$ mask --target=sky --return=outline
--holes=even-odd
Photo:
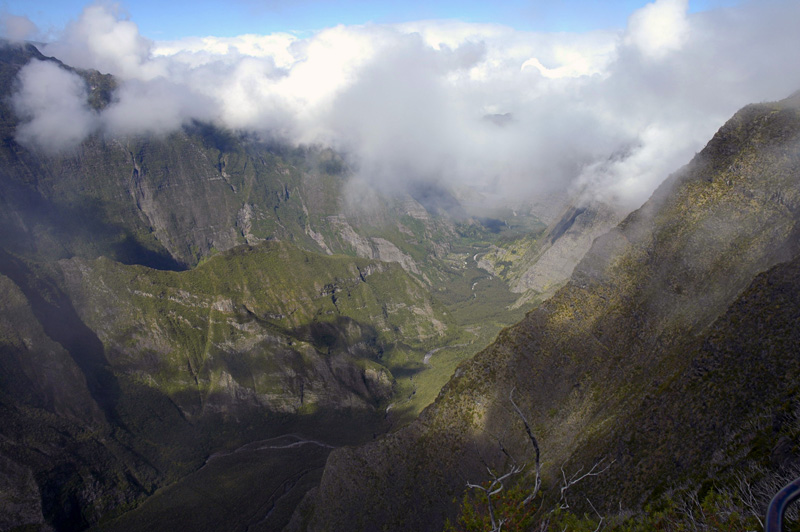
[[[90,135],[166,135],[195,120],[290,143],[328,145],[343,154],[354,172],[352,197],[367,186],[391,193],[421,182],[474,191],[503,200],[523,202],[549,191],[563,191],[582,201],[598,200],[628,209],[638,207],[668,175],[690,160],[733,113],[748,103],[781,99],[800,89],[800,3],[796,0],[670,0],[605,2],[580,0],[474,3],[404,3],[402,8],[387,3],[308,0],[268,3],[245,0],[112,4],[5,0],[0,9],[0,33],[12,40],[36,40],[42,52],[72,66],[113,74],[119,83],[111,104],[99,113],[87,107],[87,88],[80,76],[53,63],[33,61],[21,70],[12,103],[20,122],[15,137],[24,146],[50,153],[70,152]]]
[[[502,24],[521,31],[580,32],[601,29],[624,29],[629,14],[647,4],[644,0],[507,0],[497,2],[454,0],[407,0],[403,2],[367,0],[191,0],[138,0],[118,3],[126,15],[137,23],[141,34],[153,40],[173,40],[182,38],[207,36],[230,37],[251,33],[256,34],[290,32],[302,35],[337,25],[355,25],[367,23],[390,24],[430,19]],[[85,4],[82,0],[2,0],[0,10],[10,14],[27,16],[42,31],[44,38],[52,37],[71,20],[78,16]],[[689,9],[691,13],[737,4],[740,0],[690,0]]]

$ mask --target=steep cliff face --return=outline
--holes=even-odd
[[[419,273],[417,263],[381,234],[364,235],[365,229],[397,228],[403,202],[384,201],[380,216],[370,217],[358,212],[343,217],[343,189],[347,174],[343,160],[329,149],[301,147],[292,148],[219,129],[208,124],[194,123],[168,135],[118,136],[102,133],[92,136],[71,151],[54,154],[25,148],[16,142],[16,129],[20,122],[11,105],[19,71],[31,61],[46,61],[70,69],[56,60],[42,56],[34,46],[0,45],[0,132],[4,141],[0,147],[0,245],[9,251],[39,260],[105,256],[130,264],[142,264],[162,269],[183,269],[196,265],[201,259],[243,243],[253,244],[266,240],[290,241],[302,248],[330,253],[344,253],[401,262],[407,270]],[[92,71],[77,71],[86,81],[90,104],[101,108],[113,96],[114,78]],[[452,223],[442,225],[452,233]],[[427,220],[432,228],[440,223]]]
[[[800,432],[797,383],[800,376],[800,360],[795,353],[800,341],[797,325],[800,314],[800,256],[760,274],[722,315],[684,353],[687,360],[673,375],[626,412],[626,422],[607,432],[587,437],[573,456],[587,462],[601,455],[616,459],[614,466],[584,489],[584,494],[610,508],[621,503],[624,508],[635,508],[677,488],[696,490],[713,485],[721,490],[729,489],[738,496],[752,497],[753,510],[763,515],[770,499],[781,485],[796,474],[800,461],[796,445]]]
[[[543,232],[534,232],[518,240],[496,248],[482,257],[480,265],[507,281],[512,291],[521,295],[516,305],[522,305],[530,301],[542,301],[554,294],[556,290],[565,284],[596,238],[607,232],[619,223],[625,214],[619,210],[599,202],[580,201],[568,204]]]
[[[274,239],[295,241],[308,249],[319,249],[326,244],[315,242],[302,198],[309,181],[334,177],[313,177],[263,145],[249,144],[212,128],[196,126],[163,138],[92,138],[81,144],[73,154],[48,156],[21,149],[8,137],[0,177],[3,188],[3,246],[14,252],[43,260],[79,256],[90,258],[103,255],[125,262],[174,269],[196,265],[200,259],[242,243]]]
[[[608,477],[622,482],[607,482],[599,492],[605,509],[634,508],[655,492],[675,455],[654,453],[645,445],[627,445],[640,428],[628,426],[628,412],[638,411],[652,441],[658,431],[671,431],[670,441],[681,439],[680,464],[667,479],[671,482],[689,481],[681,473],[714,474],[704,464],[710,448],[659,414],[649,425],[645,421],[668,396],[684,405],[704,405],[706,388],[687,381],[688,369],[711,357],[719,367],[708,381],[723,386],[725,373],[746,359],[764,357],[763,367],[774,368],[781,357],[794,357],[784,326],[772,342],[770,330],[758,325],[765,319],[763,303],[739,295],[749,286],[757,291],[764,278],[752,281],[760,272],[797,256],[800,243],[800,99],[795,97],[778,103],[748,106],[731,119],[689,165],[666,181],[648,203],[603,237],[598,238],[566,286],[517,325],[502,332],[494,344],[460,367],[436,400],[411,427],[361,448],[336,451],[331,455],[320,488],[294,522],[313,530],[438,530],[455,511],[453,500],[465,490],[465,482],[484,478],[482,461],[502,468],[503,459],[498,440],[508,452],[524,457],[528,442],[508,399],[513,388],[539,439],[546,483],[555,484],[560,464],[585,467],[603,455],[629,466]],[[696,423],[724,432],[733,428],[736,420],[686,407],[681,414],[684,423]],[[769,409],[745,391],[735,402],[748,419],[768,415]],[[770,349],[751,352],[757,347],[737,334],[737,317],[746,319],[748,329],[760,331]],[[740,441],[740,453],[771,453],[752,439]],[[719,335],[726,339],[724,350],[746,353],[729,361],[719,354]],[[715,468],[735,466],[734,456],[716,459]],[[758,366],[738,369],[738,375],[762,371]],[[597,444],[616,441],[616,447]],[[729,307],[732,313],[720,319]]]
[[[0,456],[3,465],[5,490],[0,498],[0,513],[5,527],[28,526],[47,530],[85,527],[113,508],[124,508],[150,489],[158,476],[157,469],[119,441],[115,434],[113,423],[119,396],[117,382],[107,367],[99,340],[83,325],[63,292],[54,284],[25,264],[4,252],[0,252],[0,263],[2,291],[0,319],[0,365],[3,374],[0,389],[0,417],[3,421]]]

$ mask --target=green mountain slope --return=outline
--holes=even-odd
[[[796,257],[758,276],[722,316],[713,323],[688,352],[689,362],[627,414],[627,422],[608,435],[587,441],[575,455],[586,457],[600,453],[615,457],[618,463],[591,486],[586,493],[612,507],[615,499],[626,501],[630,507],[656,500],[671,488],[700,489],[729,489],[740,497],[740,478],[748,479],[755,494],[755,501],[762,512],[784,477],[800,465],[796,444],[799,434],[797,401],[800,364],[796,351],[800,343],[797,326],[800,315],[800,259]]]
[[[2,358],[3,457],[31,491],[42,490],[42,500],[54,506],[42,508],[39,516],[62,529],[85,525],[119,512],[160,486],[175,481],[196,470],[212,452],[239,447],[253,441],[295,433],[325,442],[315,457],[317,470],[332,446],[359,440],[387,429],[384,410],[394,393],[394,374],[420,366],[424,354],[454,334],[439,305],[429,298],[423,285],[395,264],[313,254],[282,243],[265,243],[255,247],[240,247],[216,256],[190,272],[171,272],[125,265],[103,258],[90,261],[75,258],[48,265],[28,264],[3,252]],[[289,467],[272,472],[275,479],[290,478],[299,472]],[[65,468],[54,487],[47,483],[48,475]],[[53,440],[62,442],[57,453],[47,451]]]
[[[219,393],[235,395],[239,388],[251,389],[254,401],[275,410],[297,411],[301,409],[344,404],[359,405],[358,396],[327,398],[325,387],[338,369],[332,359],[343,356],[361,360],[369,371],[352,384],[363,381],[375,386],[373,393],[361,390],[367,401],[390,397],[390,376],[379,363],[392,367],[400,352],[423,352],[449,333],[447,324],[421,284],[396,265],[338,256],[330,257],[302,251],[288,244],[267,243],[254,247],[239,247],[213,258],[190,272],[162,272],[139,267],[128,267],[102,258],[90,264],[77,260],[60,263],[64,280],[83,319],[108,347],[111,362],[133,375],[140,373],[158,389],[178,395],[200,393],[183,408],[187,413],[209,407]],[[301,382],[303,368],[311,372],[303,386]],[[315,360],[322,353],[328,361]]]
[[[796,96],[779,103],[748,106],[730,120],[688,166],[670,178],[644,206],[595,243],[566,286],[517,325],[502,332],[494,344],[460,367],[435,402],[410,427],[364,447],[333,452],[318,490],[295,516],[294,525],[314,530],[441,530],[445,517],[454,517],[467,481],[486,479],[484,463],[503,470],[507,452],[530,461],[530,444],[508,398],[512,388],[539,439],[547,498],[557,491],[562,465],[569,471],[588,468],[602,457],[616,459],[598,501],[605,513],[624,507],[639,510],[641,502],[665,490],[664,481],[677,488],[684,476],[660,476],[673,465],[670,453],[651,453],[647,445],[625,445],[624,433],[639,441],[639,426],[628,426],[630,412],[654,413],[645,406],[659,403],[684,384],[687,370],[706,356],[695,347],[714,340],[712,325],[734,304],[755,328],[765,312],[762,303],[738,298],[760,272],[798,255],[800,202],[800,98]],[[719,468],[736,466],[736,455],[716,457],[715,470],[703,469],[708,443],[692,439],[681,426],[660,415],[650,425],[652,432],[669,431],[684,444],[679,471],[713,475]],[[717,433],[732,433],[737,420],[708,413],[705,420],[692,418],[696,411],[687,406],[685,424],[712,422]],[[767,416],[770,408],[744,389],[736,404],[745,405],[748,420]],[[752,453],[757,461],[774,450],[756,436],[740,443],[739,453]],[[776,331],[775,349],[762,355],[777,359],[795,356],[793,343],[784,341],[786,331]],[[727,350],[745,353],[754,346],[729,330],[715,333],[729,339]],[[704,405],[703,388],[687,388],[680,401],[684,405]],[[751,354],[723,362],[734,367]],[[596,443],[618,441],[616,448]],[[770,338],[770,330],[761,328],[762,337]],[[738,369],[744,375],[759,367]]]

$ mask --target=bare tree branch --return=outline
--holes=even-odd
[[[597,515],[600,519],[596,528],[593,532],[599,532],[600,529],[602,525],[604,518],[597,510],[592,503],[587,497],[586,500],[587,502]]]
[[[535,476],[534,487],[531,493],[522,503],[526,505],[530,503],[536,496],[541,486],[540,469],[540,451],[537,439],[535,437],[526,418],[514,400],[513,395],[515,388],[513,387],[510,392],[509,397],[510,401],[525,427],[526,432],[535,450]]]
[[[514,464],[509,471],[499,477],[497,473],[487,466],[487,470],[491,478],[491,482],[486,486],[478,484],[472,484],[468,480],[466,484],[468,488],[480,490],[484,492],[487,498],[487,507],[492,528],[490,532],[501,532],[502,527],[506,520],[505,518],[498,520],[495,515],[492,497],[501,492],[504,488],[504,483],[508,478],[521,472],[525,466],[518,466]]]
[[[754,493],[751,479],[742,472],[739,472],[735,475],[737,480],[737,485],[738,497],[748,513],[758,521],[760,527],[763,528],[764,524],[761,518],[765,512],[763,504],[759,504],[758,498]]]
[[[505,473],[499,474],[494,470],[481,458],[490,478],[487,484],[474,484],[469,481],[465,482],[468,488],[481,490],[486,496],[487,506],[491,527],[491,532],[501,532],[508,519],[508,516],[499,518],[495,514],[495,510],[493,498],[505,488],[506,481],[524,470],[527,464],[518,465],[517,461],[505,447],[501,438],[494,437],[497,441],[500,451],[507,459],[506,465],[507,469]],[[542,532],[549,527],[551,516],[556,510],[570,508],[566,498],[568,489],[588,477],[597,476],[608,470],[615,460],[600,468],[606,458],[602,458],[593,465],[590,470],[582,474],[583,467],[579,468],[569,479],[561,466],[563,484],[560,490],[560,499],[548,515],[543,516],[539,524]],[[529,495],[521,502],[517,508],[521,508],[529,504],[538,494],[541,488],[541,461],[539,444],[524,413],[514,400],[513,396],[516,388],[514,386],[509,393],[509,400],[514,410],[524,425],[526,433],[535,451],[535,476],[533,489]],[[600,519],[594,532],[599,532],[603,524],[604,518],[587,498],[587,501]]]
[[[564,482],[560,490],[561,496],[559,500],[559,507],[562,509],[566,509],[570,507],[566,499],[566,494],[568,489],[582,480],[591,476],[598,476],[608,470],[615,461],[614,459],[604,468],[602,470],[596,471],[597,467],[605,460],[605,456],[595,463],[589,471],[582,475],[578,476],[583,469],[582,465],[568,481],[562,465],[561,469]]]

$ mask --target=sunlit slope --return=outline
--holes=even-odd
[[[441,529],[445,516],[453,516],[467,480],[484,478],[482,459],[501,467],[503,457],[496,440],[503,439],[505,449],[522,456],[529,443],[507,400],[513,387],[540,440],[546,484],[552,487],[560,477],[559,467],[572,456],[574,469],[600,458],[592,450],[619,462],[650,460],[661,465],[615,473],[617,479],[627,477],[627,483],[609,483],[600,500],[604,510],[617,510],[620,503],[634,509],[662,483],[657,473],[668,465],[669,455],[650,454],[647,446],[592,447],[589,442],[604,441],[627,427],[630,412],[648,398],[657,397],[695,361],[697,343],[706,339],[711,325],[731,306],[759,272],[797,256],[800,215],[800,102],[796,97],[778,103],[748,106],[734,116],[689,165],[667,180],[648,203],[595,243],[566,286],[517,325],[502,332],[495,343],[459,368],[436,402],[407,429],[359,449],[337,451],[331,455],[319,491],[305,512],[305,522],[312,530]],[[692,450],[680,455],[682,471],[702,471],[704,442],[685,442]],[[779,342],[765,357],[795,357],[792,343]],[[703,405],[703,389],[695,389],[680,398],[688,404]],[[765,413],[754,395],[754,402],[743,401],[750,417]],[[743,452],[770,453],[755,440],[745,443]],[[653,430],[682,431],[662,417]],[[723,432],[736,422],[720,415],[717,429]],[[752,349],[752,344],[738,343],[733,334],[728,349]],[[761,305],[750,307],[754,321],[764,312]],[[623,499],[632,489],[638,492],[637,500]],[[772,332],[766,326],[760,331],[766,342]]]
[[[392,396],[392,369],[400,369],[440,342],[450,331],[443,313],[427,295],[424,285],[407,275],[399,265],[301,251],[290,244],[266,243],[254,247],[242,246],[212,258],[191,272],[166,272],[127,266],[103,258],[89,263],[77,259],[60,263],[66,285],[83,319],[103,340],[111,364],[120,372],[171,395],[186,413],[225,408],[228,403],[247,402],[277,411],[298,412],[319,407],[373,408]]]

